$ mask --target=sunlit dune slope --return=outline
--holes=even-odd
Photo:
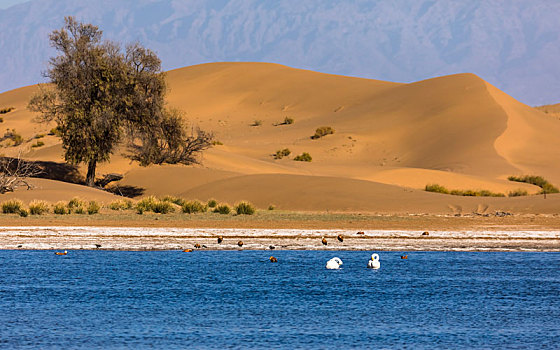
[[[122,150],[116,151],[111,162],[100,165],[98,174],[117,172],[125,175],[119,186],[140,189],[143,194],[223,197],[227,201],[250,199],[263,206],[274,204],[308,210],[351,210],[382,209],[413,212],[450,210],[449,204],[466,200],[468,205],[481,201],[447,196],[440,200],[440,196],[410,189],[424,189],[425,184],[439,183],[450,189],[483,189],[506,194],[519,188],[535,194],[539,187],[506,181],[508,175],[532,174],[544,176],[556,185],[560,185],[560,120],[519,102],[472,74],[458,74],[405,84],[325,74],[266,63],[212,63],[177,69],[167,73],[169,106],[183,110],[190,125],[213,132],[220,143],[204,153],[199,166],[154,166],[143,168],[122,156]],[[15,107],[14,111],[2,115],[4,128],[16,129],[26,141],[18,148],[5,143],[2,153],[13,156],[21,148],[29,159],[63,161],[61,145],[57,137],[46,135],[53,126],[31,122],[34,116],[24,108],[37,86],[32,86],[0,94],[0,107]],[[317,176],[323,180],[312,181],[316,191],[305,196],[302,191],[292,191],[281,181],[287,181],[296,187],[309,182]],[[317,127],[330,126],[336,132],[318,139],[311,139]],[[313,162],[297,162],[292,159],[303,152],[311,154]],[[274,159],[273,153],[287,147],[292,154],[282,159]],[[506,199],[487,199],[499,203],[517,203],[520,199]],[[39,147],[30,147],[39,140],[45,144]],[[284,123],[286,118],[294,119],[292,124]]]

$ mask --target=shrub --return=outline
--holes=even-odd
[[[211,199],[207,202],[207,206],[210,208],[215,208],[218,203],[215,199]]]
[[[518,189],[517,190],[511,191],[508,193],[508,197],[526,196],[528,195],[528,192],[526,190]]]
[[[58,202],[53,205],[53,210],[54,214],[64,215],[66,214],[70,214],[70,211],[65,202],[61,201]]]
[[[295,161],[300,161],[311,162],[312,160],[312,158],[310,154],[306,152],[303,152],[302,154],[295,157],[294,160]]]
[[[284,149],[276,151],[275,156],[274,154],[274,159],[282,159],[282,158],[290,155],[291,153],[291,151],[287,148]]]
[[[138,213],[141,214],[146,211],[151,211],[155,213],[159,213],[166,214],[170,212],[174,212],[175,210],[173,204],[167,201],[159,200],[155,196],[150,196],[141,199],[137,204],[136,207]]]
[[[222,142],[218,140],[213,140],[211,144],[215,146],[216,145],[223,145],[223,144]]]
[[[12,140],[14,146],[17,146],[23,143],[23,137],[19,134],[17,133],[15,129],[6,129],[8,130],[4,133],[3,140],[8,139]]]
[[[213,211],[216,213],[223,214],[229,214],[231,211],[231,209],[229,205],[227,204],[218,204],[214,209]]]
[[[239,215],[252,215],[254,214],[256,210],[254,206],[254,205],[249,202],[243,201],[241,201],[234,206],[234,209],[238,216]]]
[[[17,199],[11,199],[13,200],[9,200],[2,203],[2,213],[7,214],[16,214],[20,212],[23,208],[23,202]]]
[[[4,120],[1,116],[0,118],[0,122],[1,124]]]
[[[527,175],[522,176],[509,176],[507,180],[518,182],[528,183],[541,187],[542,191],[539,193],[560,193],[559,189],[554,186],[549,182],[541,176]]]
[[[165,201],[157,201],[152,208],[153,213],[158,213],[165,214],[176,211],[175,210],[175,208],[172,203]]]
[[[335,130],[332,127],[328,126],[324,126],[316,129],[315,133],[312,137],[311,135],[311,139],[318,139],[322,137],[326,136],[330,134],[334,134]]]
[[[52,135],[60,137],[62,136],[62,130],[61,128],[57,126],[58,127],[53,128],[49,131],[48,135]]]
[[[294,123],[294,119],[291,117],[285,117],[284,121],[283,121],[282,125],[290,125]]]
[[[45,137],[45,134],[37,134],[33,137],[36,139],[39,139]]]
[[[69,201],[67,205],[68,209],[68,213],[72,213],[73,212],[77,214],[84,214],[85,212],[85,202],[76,197],[74,197]]]
[[[101,207],[96,201],[90,201],[88,206],[87,209],[88,214],[90,215],[94,214],[99,213],[99,211]]]
[[[109,208],[112,210],[124,210],[131,209],[133,206],[133,202],[129,199],[123,199],[125,200],[118,199],[120,200],[116,200],[110,203]]]
[[[4,108],[0,109],[0,114],[5,114],[10,112],[14,110],[16,108],[12,107],[6,107],[8,108]]]
[[[29,205],[29,210],[31,215],[41,215],[49,212],[49,205],[47,202],[43,201],[39,201],[35,200],[36,201],[32,201]]]
[[[275,206],[271,204],[270,206],[269,204],[268,210],[271,211],[275,209]]]
[[[449,194],[449,190],[442,186],[437,184],[427,184],[425,187],[425,191],[432,192],[447,194]]]
[[[193,200],[185,203],[182,207],[182,209],[183,213],[187,213],[190,214],[206,212],[207,208],[204,204],[197,200]]]
[[[22,217],[27,217],[29,214],[28,210],[24,208],[23,208],[19,211],[19,215]]]
[[[184,205],[187,202],[184,199],[168,195],[162,198],[162,201],[169,202],[176,204],[180,206]]]
[[[253,124],[250,125],[252,126],[261,126],[263,122],[262,120],[255,120],[254,119]]]
[[[44,146],[45,143],[42,141],[37,141],[34,145],[33,143],[31,147],[33,148],[37,148],[43,146]]]

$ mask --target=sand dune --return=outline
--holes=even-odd
[[[265,208],[270,204],[301,210],[349,210],[389,212],[452,212],[457,206],[473,212],[481,202],[491,208],[512,208],[517,210],[555,212],[533,197],[485,199],[462,198],[419,192],[428,183],[439,183],[451,189],[483,189],[505,193],[519,188],[535,194],[540,189],[534,186],[506,181],[508,175],[533,174],[544,176],[555,184],[560,184],[560,120],[519,102],[472,74],[459,74],[403,84],[325,74],[266,63],[212,63],[177,69],[167,73],[170,106],[182,109],[190,123],[214,132],[217,140],[223,143],[206,152],[201,166],[155,166],[143,168],[125,158],[117,150],[110,163],[100,165],[98,174],[117,172],[126,175],[119,185],[138,188],[145,194],[174,194],[203,199],[214,197],[231,203],[246,198]],[[24,109],[29,97],[38,87],[31,86],[0,94],[0,107],[16,106],[15,111],[3,115],[3,127],[16,129],[27,140],[21,147],[30,159],[62,162],[62,149],[56,136],[41,137],[45,145],[38,148],[31,148],[37,134],[46,133],[54,126],[34,123],[32,114]],[[319,126],[331,126],[336,133],[316,140],[309,138]],[[291,156],[276,161],[272,155],[282,148],[290,148]],[[293,161],[293,156],[309,152],[314,159],[310,163]],[[2,152],[7,155],[17,154],[17,147],[3,147]],[[287,116],[294,119],[294,124],[281,124]]]

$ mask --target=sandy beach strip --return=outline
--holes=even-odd
[[[295,229],[253,229],[231,228],[164,228],[142,227],[95,227],[25,226],[23,227],[0,227],[0,249],[19,249],[32,250],[36,249],[55,250],[64,249],[69,250],[90,249],[113,250],[181,250],[185,249],[202,250],[376,250],[405,251],[560,251],[560,231],[534,230],[444,230],[430,231],[427,236],[418,231],[402,230],[367,230],[360,234],[355,230]],[[221,243],[216,242],[219,236],[224,237]],[[328,245],[321,243],[324,236]],[[239,240],[243,242],[242,248],[238,244]],[[344,241],[339,241],[339,234]],[[198,249],[194,245],[201,245]]]

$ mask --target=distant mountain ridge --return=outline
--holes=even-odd
[[[99,25],[107,38],[124,42],[138,41],[157,52],[162,59],[165,70],[206,62],[227,61],[250,61],[273,62],[317,71],[391,81],[408,82],[459,72],[472,72],[523,102],[534,106],[560,101],[560,28],[558,21],[560,2],[551,0],[533,1],[482,1],[453,2],[428,0],[408,1],[321,1],[195,0],[185,1],[163,0],[123,0],[115,1],[36,0],[0,11],[0,48],[4,54],[0,56],[0,92],[41,81],[49,57],[54,54],[48,43],[48,33],[62,26],[64,15],[75,15],[78,19]]]

